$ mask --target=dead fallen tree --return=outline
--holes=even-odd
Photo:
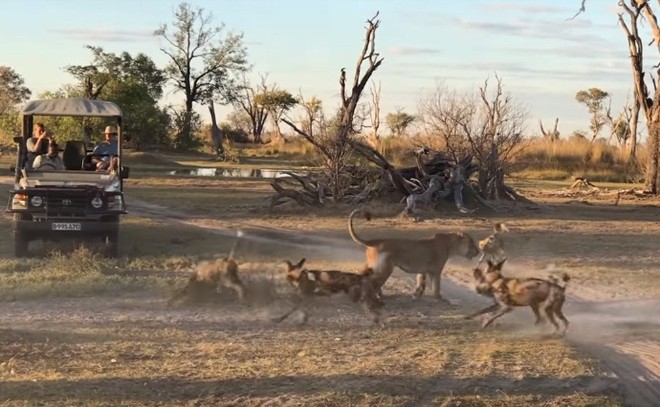
[[[497,211],[495,206],[480,196],[477,182],[470,179],[479,170],[479,166],[472,162],[472,156],[468,154],[457,161],[447,154],[424,147],[413,150],[416,165],[398,169],[373,147],[359,141],[351,140],[350,145],[353,151],[375,165],[369,168],[355,166],[346,166],[344,173],[346,193],[340,201],[347,204],[356,204],[376,200],[386,200],[406,203],[401,214],[414,216],[424,207],[437,208],[444,202],[451,202],[460,213],[471,214],[481,207]],[[327,185],[335,180],[326,179],[331,175],[323,172],[304,176],[287,171],[288,177],[274,179],[271,184],[275,192],[266,202],[269,210],[290,200],[302,206],[321,206],[328,201],[332,201],[334,197]],[[471,208],[465,205],[468,196],[471,202]]]

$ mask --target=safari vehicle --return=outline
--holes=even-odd
[[[81,98],[37,100],[28,102],[22,111],[22,135],[13,138],[18,147],[17,159],[14,169],[14,188],[10,191],[7,212],[13,213],[14,254],[17,258],[27,256],[30,240],[56,241],[67,240],[97,242],[103,245],[104,254],[113,258],[118,255],[120,215],[126,214],[123,192],[123,179],[128,177],[128,167],[122,167],[122,111],[115,103]],[[59,116],[104,118],[116,125],[117,137],[117,170],[98,172],[92,162],[92,156],[108,156],[94,153],[81,134],[80,138],[58,143],[65,170],[56,170],[51,166],[32,169],[26,145],[31,136],[36,116]],[[45,154],[48,143],[41,144]],[[64,135],[55,135],[56,140]]]

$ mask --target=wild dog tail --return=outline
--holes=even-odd
[[[348,230],[351,237],[355,242],[364,246],[371,246],[371,242],[358,237],[354,230],[353,223],[353,219],[356,214],[360,212],[364,212],[365,218],[368,222],[371,218],[371,213],[362,209],[357,209],[352,211],[348,219]]]
[[[494,233],[498,233],[509,232],[509,230],[505,223],[503,223],[499,222],[501,223],[496,223],[493,228]]]
[[[242,230],[238,229],[236,231],[236,238],[228,256],[228,259],[234,259],[234,254],[238,246],[240,239],[244,236],[244,232]]]

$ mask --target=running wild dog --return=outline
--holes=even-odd
[[[376,290],[372,278],[373,272],[372,268],[366,268],[359,273],[354,273],[335,270],[311,270],[304,267],[305,257],[295,264],[285,260],[286,268],[286,280],[296,288],[300,297],[291,309],[281,316],[271,319],[275,322],[282,322],[297,310],[301,310],[303,317],[301,324],[306,323],[308,318],[308,309],[313,298],[317,296],[327,296],[337,293],[344,292],[353,302],[362,304],[366,311],[370,313],[374,323],[380,324],[380,310],[382,303],[376,298]]]
[[[239,267],[233,256],[239,241],[239,238],[243,236],[243,232],[239,230],[236,234],[237,237],[231,250],[228,256],[208,261],[203,261],[198,264],[194,273],[190,276],[186,285],[173,293],[167,303],[169,305],[185,297],[196,300],[212,298],[217,294],[220,287],[223,286],[234,290],[240,301],[244,301],[246,294],[246,289],[244,284],[239,277]]]
[[[569,322],[563,314],[562,309],[565,299],[565,289],[570,277],[567,273],[562,274],[561,282],[554,276],[548,279],[530,278],[512,278],[504,277],[500,271],[506,259],[495,264],[488,259],[488,268],[484,271],[478,267],[473,270],[476,291],[481,294],[493,297],[496,303],[477,312],[467,317],[469,318],[495,311],[493,315],[485,319],[481,328],[486,327],[498,318],[511,311],[516,307],[530,306],[536,317],[535,325],[542,323],[542,316],[540,310],[544,312],[547,318],[555,328],[556,332],[563,335],[569,326]],[[563,324],[562,330],[554,317],[559,318]]]

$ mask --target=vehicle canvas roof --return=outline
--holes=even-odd
[[[90,117],[120,117],[123,115],[121,109],[113,102],[83,98],[61,98],[57,99],[34,100],[27,103],[22,111],[22,115],[51,116],[67,116]]]

